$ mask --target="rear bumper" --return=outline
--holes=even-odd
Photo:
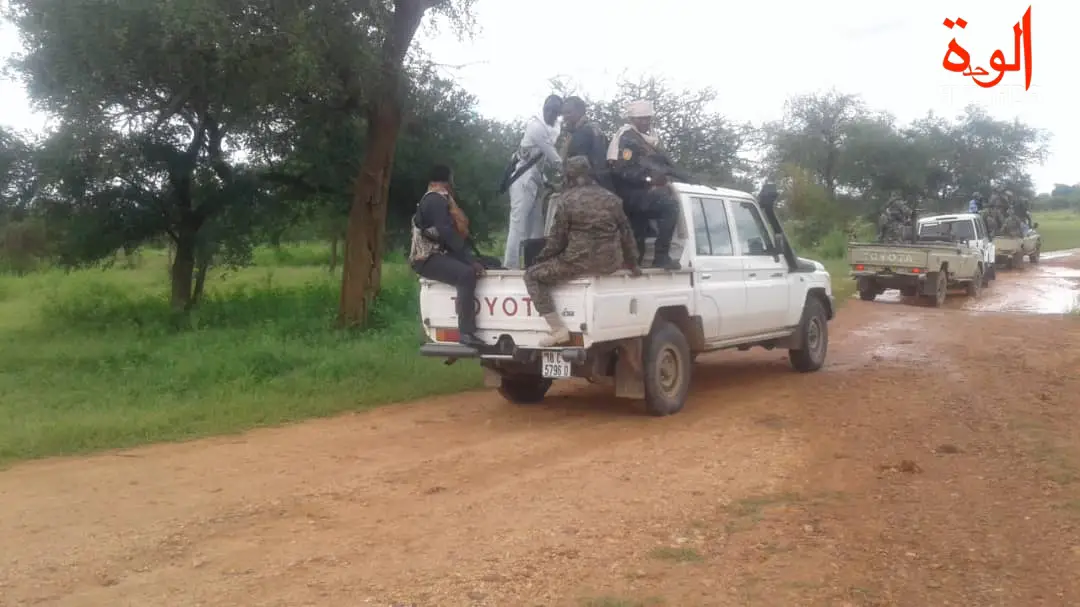
[[[511,350],[493,348],[482,351],[465,345],[449,343],[427,343],[420,346],[420,356],[450,359],[478,359],[512,361],[522,363],[530,363],[539,361],[542,351],[557,351],[562,359],[571,363],[582,363],[587,359],[588,349],[579,347],[553,348],[519,348],[515,347]]]
[[[420,348],[420,352],[421,356],[444,358],[480,358],[480,351],[471,347],[459,344],[441,343],[425,343]]]

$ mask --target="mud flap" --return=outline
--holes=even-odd
[[[502,377],[501,374],[489,368],[485,367],[483,369],[483,376],[484,386],[490,388],[497,388],[501,387],[501,381]]]
[[[615,397],[641,400],[645,398],[645,390],[643,372],[643,341],[641,337],[621,342],[617,349],[617,359],[615,371]]]
[[[930,272],[925,275],[926,277],[921,286],[920,290],[920,294],[928,296],[935,296],[937,292],[937,283],[940,272]]]

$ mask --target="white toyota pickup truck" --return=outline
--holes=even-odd
[[[522,280],[522,271],[490,271],[479,280],[476,299],[478,337],[491,345],[476,349],[458,344],[454,287],[421,278],[420,311],[428,342],[421,347],[421,355],[445,358],[448,365],[460,359],[478,359],[485,370],[485,382],[510,401],[523,404],[541,402],[554,380],[577,376],[613,385],[616,396],[644,401],[647,412],[660,417],[681,411],[690,388],[692,363],[697,354],[720,349],[787,348],[792,366],[800,372],[818,371],[825,361],[828,339],[827,324],[836,314],[830,276],[821,263],[796,257],[775,214],[776,188],[763,189],[760,207],[753,195],[740,191],[677,183],[686,238],[672,246],[673,258],[680,243],[682,271],[647,270],[637,278],[624,271],[612,275],[579,279],[557,287],[554,300],[572,333],[572,344],[542,349],[536,344],[550,329],[533,307]]]

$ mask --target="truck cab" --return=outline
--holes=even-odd
[[[920,242],[935,241],[945,241],[958,242],[978,252],[978,257],[988,270],[986,276],[987,280],[993,280],[996,276],[993,268],[996,256],[995,245],[984,221],[981,215],[973,213],[959,213],[961,214],[941,215],[923,217],[918,220],[918,238]]]
[[[796,257],[774,212],[775,190],[760,205],[753,195],[742,191],[673,183],[682,210],[673,256],[678,253],[682,271],[647,270],[637,278],[624,271],[604,276],[586,277],[559,285],[554,294],[556,309],[571,330],[572,344],[543,349],[538,345],[548,326],[532,307],[520,271],[493,270],[479,280],[474,308],[477,313],[477,336],[490,345],[474,349],[456,343],[455,288],[421,278],[420,304],[422,320],[429,342],[421,347],[421,355],[444,358],[449,363],[464,359],[477,359],[485,370],[485,380],[512,402],[527,403],[541,401],[554,380],[576,377],[613,385],[616,396],[644,400],[648,413],[667,416],[682,409],[689,390],[692,362],[698,353],[729,348],[744,350],[757,346],[788,349],[792,366],[799,371],[815,371],[823,365],[827,348],[827,324],[836,314],[830,276],[821,263]]]

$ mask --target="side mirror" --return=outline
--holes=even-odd
[[[751,255],[763,255],[767,254],[764,242],[761,238],[755,237],[748,239],[748,253]]]
[[[775,184],[770,182],[768,182],[763,185],[758,197],[759,204],[763,206],[773,206],[778,198],[778,191]]]

